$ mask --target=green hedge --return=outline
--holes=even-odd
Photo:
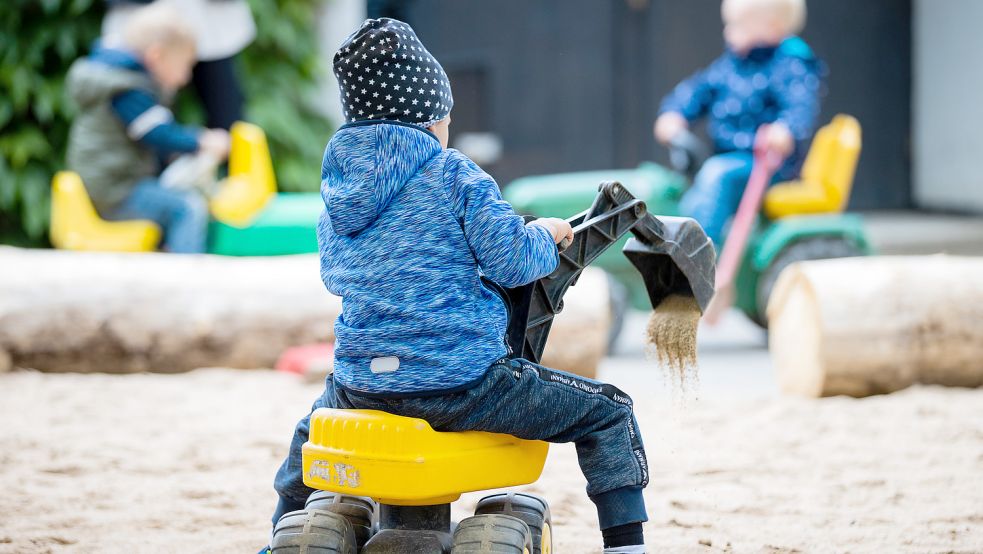
[[[48,221],[50,180],[53,173],[63,167],[65,146],[73,109],[64,92],[64,76],[72,61],[85,54],[98,36],[104,9],[104,0],[6,0],[0,14],[0,89],[6,93],[0,94],[0,243],[45,244]],[[256,41],[239,56],[239,68],[247,98],[246,118],[266,129],[280,186],[284,190],[318,190],[321,153],[332,127],[315,106],[313,97],[321,70],[314,30],[315,10],[322,0],[249,0],[259,29]],[[178,119],[188,122],[202,121],[201,113],[192,96],[186,92],[178,103]]]

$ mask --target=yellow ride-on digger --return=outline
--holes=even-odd
[[[548,449],[547,443],[487,432],[436,432],[426,421],[377,411],[324,408],[311,415],[309,440],[303,447],[304,483],[320,491],[310,497],[304,510],[286,513],[276,525],[270,549],[273,554],[333,553],[362,554],[402,553],[429,554],[500,552],[520,554],[546,554],[552,552],[552,522],[547,502],[537,496],[499,492],[479,501],[475,514],[454,525],[449,506],[465,492],[498,489],[535,482],[542,472]],[[690,218],[656,217],[647,212],[646,205],[617,182],[605,182],[590,208],[570,219],[575,238],[561,251],[559,267],[550,275],[528,285],[506,291],[511,305],[507,339],[514,356],[539,362],[554,316],[563,309],[562,297],[584,269],[626,233],[633,234],[623,252],[641,274],[653,307],[671,293],[691,296],[702,311],[713,297],[715,251],[702,228]]]

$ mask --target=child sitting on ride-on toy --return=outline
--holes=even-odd
[[[71,128],[67,152],[68,166],[80,175],[98,213],[105,219],[149,219],[163,227],[165,247],[172,252],[196,253],[204,251],[209,213],[206,201],[196,191],[162,187],[159,181],[161,160],[176,154],[202,151],[219,160],[226,159],[230,137],[224,130],[200,130],[176,124],[172,112],[161,104],[189,80],[196,52],[194,31],[168,6],[152,5],[141,9],[127,22],[120,45],[98,45],[88,57],[75,61],[67,76],[67,89],[79,109]]]
[[[805,21],[805,0],[722,0],[722,13],[727,51],[709,66],[681,83],[663,100],[654,130],[657,140],[668,144],[692,122],[704,116],[709,118],[708,131],[716,152],[705,163],[680,203],[680,213],[698,220],[715,244],[721,245],[725,225],[736,210],[751,172],[752,156],[756,133],[764,132],[765,146],[785,157],[785,163],[775,176],[776,181],[793,179],[805,154],[817,120],[824,67],[803,40],[793,35],[800,31]]]
[[[568,222],[546,217],[526,224],[501,197],[495,181],[462,153],[446,147],[453,99],[447,75],[406,23],[386,18],[367,20],[335,53],[333,65],[347,122],[329,141],[322,165],[322,193],[326,207],[318,226],[322,278],[329,291],[343,298],[343,310],[335,324],[335,367],[313,408],[358,408],[424,419],[437,431],[486,431],[551,442],[574,442],[588,484],[587,493],[596,504],[606,552],[644,552],[641,522],[648,520],[641,491],[649,479],[644,452],[629,398],[616,388],[509,357],[505,339],[508,315],[502,288],[524,285],[552,273],[559,263],[557,243],[574,237]],[[285,513],[302,509],[313,490],[303,483],[302,446],[309,439],[309,415],[298,423],[287,457],[274,480],[279,500],[273,524]]]

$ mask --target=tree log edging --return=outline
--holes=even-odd
[[[0,247],[0,372],[22,367],[51,372],[182,372],[201,367],[270,368],[287,347],[333,340],[333,323],[341,311],[341,299],[327,292],[319,277],[318,255],[245,258],[205,255],[92,253]],[[607,277],[602,271],[588,268],[565,296],[565,310],[557,316],[542,361],[546,365],[592,377],[605,351],[610,318]]]
[[[790,266],[778,279],[768,308],[769,326],[769,345],[782,391],[810,397],[845,395],[858,397],[893,392],[916,383],[974,387],[983,386],[983,259],[941,256],[851,258],[802,262]]]

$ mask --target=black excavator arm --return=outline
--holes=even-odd
[[[582,271],[628,231],[634,234],[622,251],[642,275],[653,308],[672,293],[694,297],[701,311],[705,309],[713,295],[715,255],[712,244],[701,227],[691,218],[654,216],[648,212],[643,201],[636,198],[618,182],[605,182],[600,185],[598,194],[590,208],[568,220],[574,231],[574,239],[560,254],[558,267],[553,273],[530,284],[506,290],[510,307],[510,318],[506,337],[513,356],[539,362],[554,318],[563,308],[562,298],[567,289],[575,284]]]

